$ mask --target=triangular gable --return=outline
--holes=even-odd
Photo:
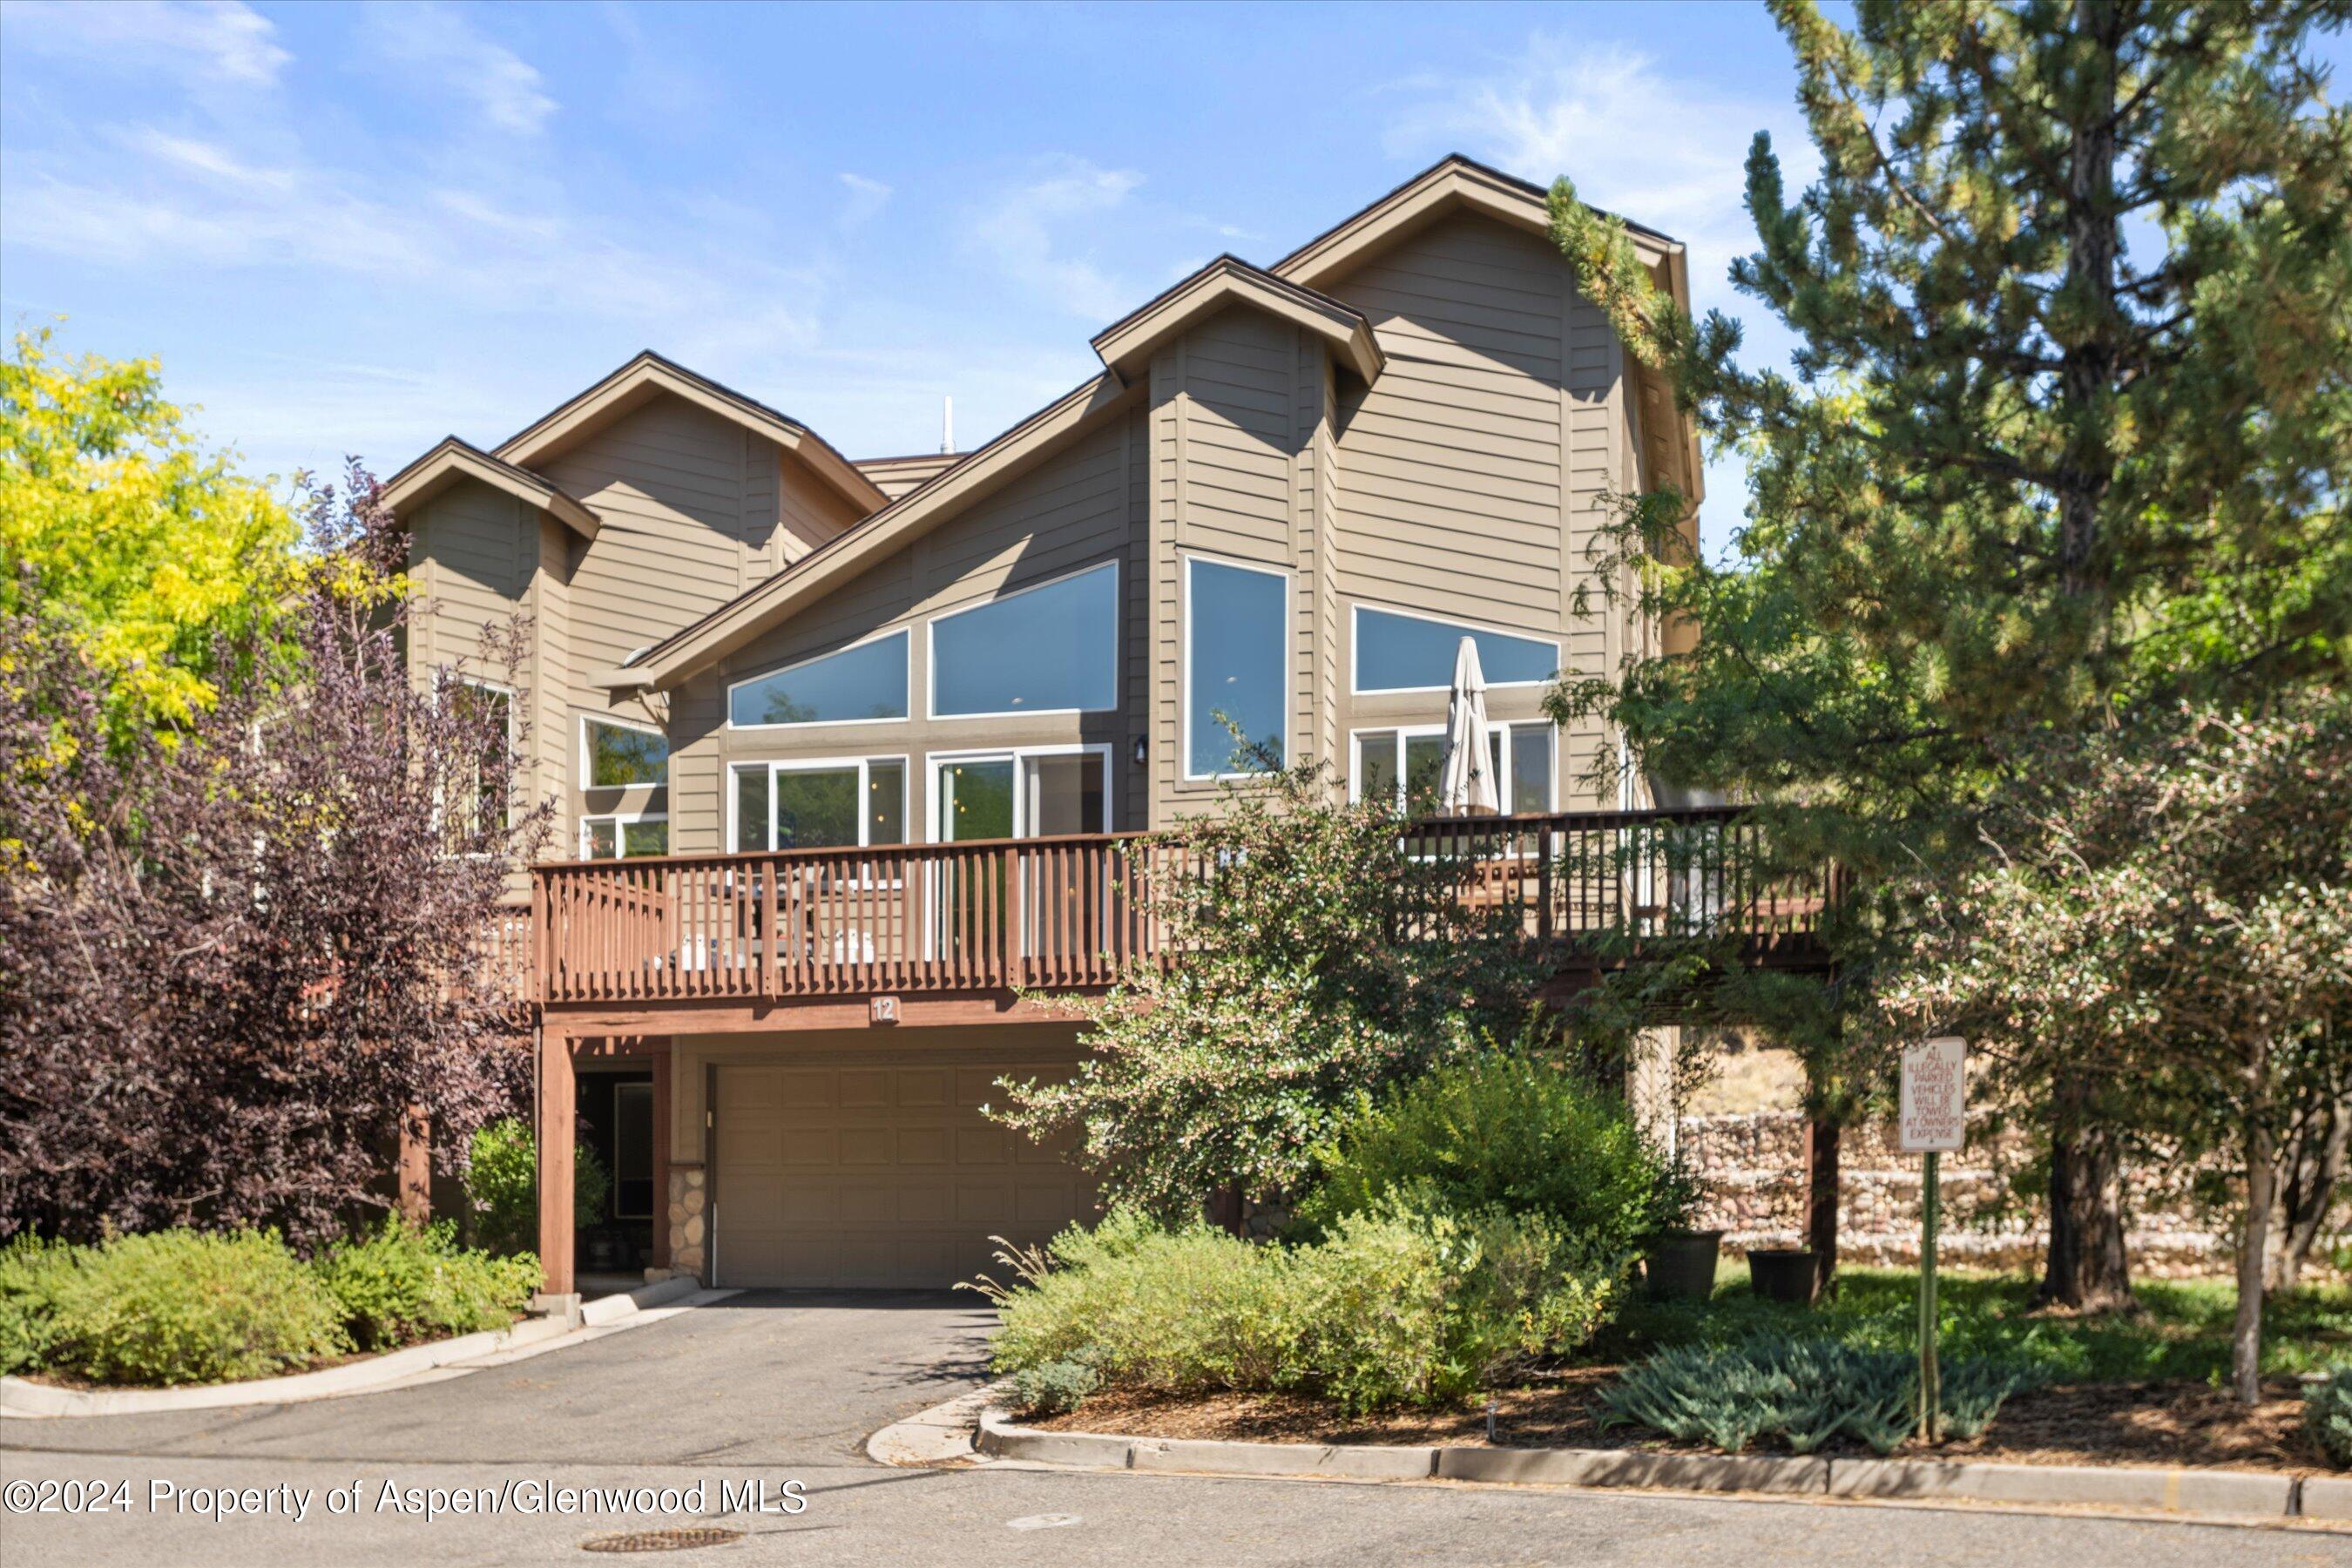
[[[780,412],[647,350],[499,445],[495,455],[520,466],[538,463],[604,424],[662,394],[673,395],[758,434],[791,452],[863,515],[882,507],[888,499],[871,479],[811,428]]]
[[[591,682],[614,690],[667,686],[716,660],[815,599],[821,593],[887,558],[889,554],[1026,471],[1138,396],[1109,372],[1091,379],[971,453],[943,472],[816,549],[808,555],[646,651],[623,669],[593,672]]]
[[[593,510],[539,475],[474,447],[452,435],[399,472],[383,486],[379,498],[395,517],[424,503],[458,481],[470,479],[491,486],[553,516],[588,541],[596,538],[600,523]]]
[[[1369,383],[1378,376],[1383,359],[1368,321],[1352,307],[1302,285],[1287,281],[1228,254],[1219,257],[1095,337],[1090,343],[1107,366],[1129,383],[1147,371],[1152,353],[1203,319],[1234,303],[1246,304],[1308,331],[1326,342],[1334,359]]]

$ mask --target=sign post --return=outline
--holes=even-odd
[[[1940,1383],[1937,1355],[1937,1253],[1940,1214],[1939,1155],[1962,1147],[1965,1118],[1964,1089],[1965,1041],[1946,1036],[1902,1052],[1899,1099],[1899,1148],[1922,1153],[1922,1235],[1918,1299],[1918,1432],[1923,1442],[1935,1442],[1940,1416]]]

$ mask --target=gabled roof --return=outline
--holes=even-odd
[[[474,447],[452,434],[383,484],[380,499],[395,515],[426,501],[460,479],[472,479],[506,492],[552,516],[588,540],[595,539],[600,525],[592,510],[538,474]]]
[[[1097,416],[1131,401],[1131,394],[1116,374],[1106,371],[972,452],[944,472],[829,541],[791,565],[649,648],[622,669],[593,672],[590,682],[614,689],[665,686],[728,653],[840,581],[879,562],[902,544],[1034,466],[1065,438],[1093,424]]]
[[[669,393],[757,433],[801,458],[816,475],[865,514],[883,505],[887,498],[865,474],[811,428],[779,411],[647,350],[642,352],[602,380],[499,445],[497,456],[524,466],[539,462],[589,431],[660,393]]]
[[[1534,233],[1549,233],[1546,189],[1454,153],[1336,226],[1267,269],[1223,256],[1092,340],[1108,369],[783,570],[646,651],[623,669],[596,672],[591,680],[614,689],[667,686],[719,658],[819,595],[1028,468],[1107,411],[1130,400],[1122,369],[1146,362],[1171,311],[1188,322],[1203,311],[1244,296],[1303,323],[1312,315],[1325,337],[1346,325],[1350,342],[1362,315],[1316,288],[1354,263],[1454,209],[1471,209]],[[1685,248],[1655,229],[1626,222],[1642,260],[1657,269],[1678,301],[1688,306]],[[1685,491],[1696,500],[1701,468],[1696,429],[1685,420]]]
[[[1458,153],[1451,154],[1295,250],[1267,269],[1276,276],[1312,287],[1335,276],[1365,255],[1456,208],[1467,208],[1542,235],[1549,232],[1548,190]],[[1683,252],[1682,243],[1652,228],[1621,218],[1643,261],[1653,264]]]
[[[1367,318],[1346,303],[1278,277],[1227,253],[1217,258],[1093,338],[1090,343],[1107,366],[1127,382],[1147,370],[1153,353],[1205,317],[1234,303],[1246,303],[1309,331],[1325,341],[1334,357],[1368,383],[1377,377],[1384,361]]]

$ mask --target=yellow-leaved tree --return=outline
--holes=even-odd
[[[300,523],[286,500],[236,470],[233,452],[205,450],[176,406],[163,398],[158,362],[56,355],[46,330],[16,335],[12,354],[0,362],[0,614],[31,610],[43,628],[72,639],[106,679],[108,719],[114,728],[180,725],[215,702],[227,672],[215,668],[216,647],[244,645],[282,614],[299,571]]]

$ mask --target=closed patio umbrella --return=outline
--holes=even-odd
[[[1495,814],[1501,808],[1495,770],[1492,731],[1486,716],[1484,680],[1475,640],[1467,636],[1461,638],[1449,699],[1445,749],[1441,777],[1440,807],[1445,815]]]

